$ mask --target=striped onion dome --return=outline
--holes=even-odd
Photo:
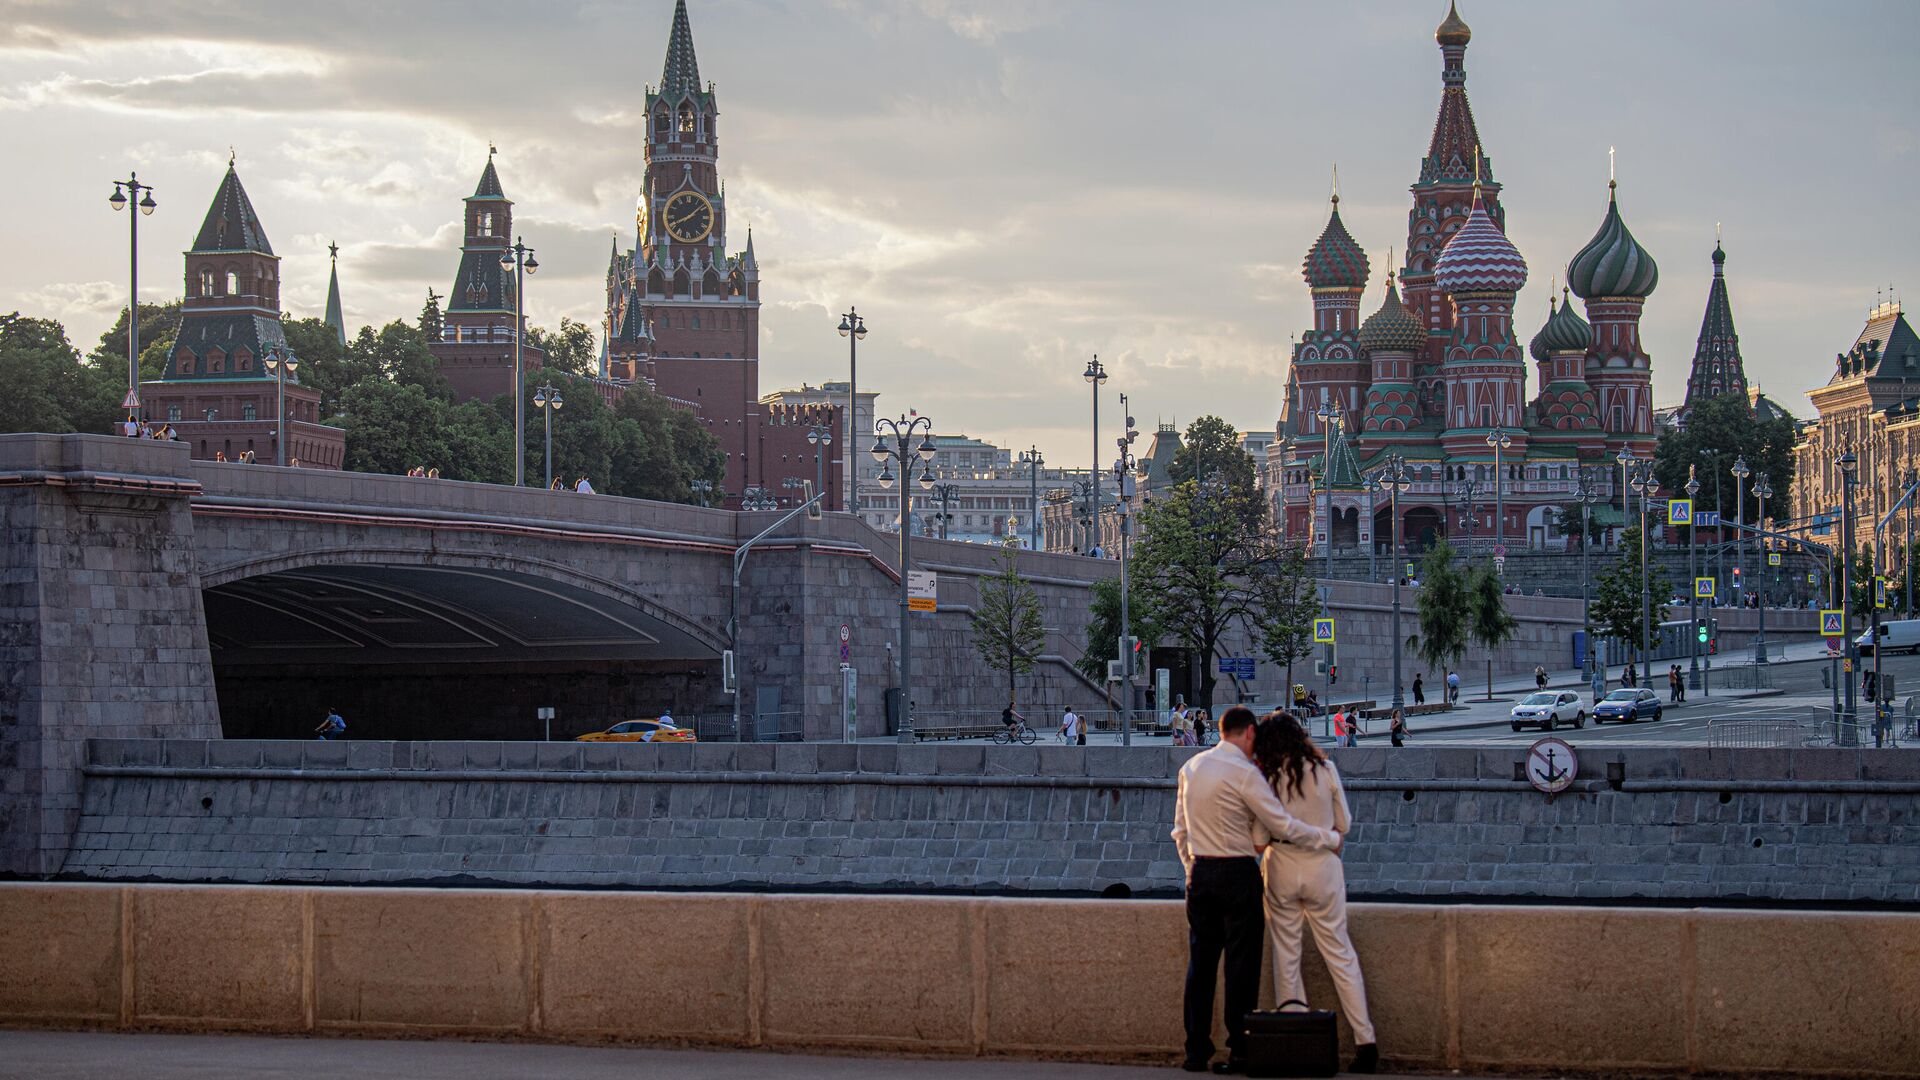
[[[1517,293],[1527,282],[1527,266],[1520,253],[1486,212],[1476,189],[1474,204],[1466,224],[1453,235],[1439,256],[1434,271],[1437,285],[1449,295],[1478,292]]]
[[[1309,251],[1303,265],[1303,277],[1312,288],[1331,288],[1338,287],[1363,288],[1368,277],[1369,265],[1367,257],[1345,228],[1338,213],[1338,195],[1332,197],[1332,213],[1323,233]]]
[[[1357,333],[1360,345],[1370,352],[1418,352],[1425,349],[1428,338],[1427,330],[1402,303],[1397,293],[1394,274],[1389,272],[1386,277],[1387,290],[1383,303],[1379,310],[1364,321]]]
[[[1552,352],[1585,351],[1591,343],[1591,327],[1573,308],[1570,302],[1566,302],[1564,288],[1562,302],[1531,341],[1529,352],[1537,360],[1545,360]]]
[[[1604,297],[1644,298],[1654,291],[1658,278],[1657,266],[1651,255],[1634,239],[1618,212],[1615,182],[1609,181],[1609,207],[1601,227],[1585,247],[1575,255],[1568,268],[1568,279],[1574,293],[1585,299]]]

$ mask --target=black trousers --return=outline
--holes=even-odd
[[[1257,1008],[1264,939],[1263,883],[1258,863],[1254,858],[1203,858],[1195,858],[1187,893],[1190,959],[1184,994],[1185,1049],[1188,1060],[1210,1060],[1216,1048],[1212,1038],[1215,983],[1224,951],[1225,967],[1225,1009],[1229,1058],[1244,1057],[1245,1015]]]

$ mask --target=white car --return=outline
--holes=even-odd
[[[1570,691],[1542,691],[1529,695],[1511,710],[1511,728],[1516,732],[1529,725],[1536,725],[1544,731],[1551,731],[1561,723],[1569,722],[1576,728],[1584,727],[1587,714],[1578,694]]]
[[[1879,648],[1885,648],[1888,652],[1905,651],[1911,654],[1920,654],[1920,620],[1896,620],[1881,622],[1878,627],[1879,637],[1876,642],[1871,626],[1855,640],[1862,656],[1870,656]]]

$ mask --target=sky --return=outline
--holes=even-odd
[[[690,0],[701,77],[716,83],[732,250],[751,223],[762,274],[761,390],[846,377],[837,313],[855,304],[868,320],[859,379],[886,411],[930,414],[940,430],[1041,449],[1054,466],[1092,457],[1086,362],[1096,352],[1113,377],[1101,393],[1106,447],[1122,391],[1143,428],[1214,412],[1246,430],[1272,429],[1282,401],[1290,336],[1312,323],[1300,261],[1325,224],[1331,172],[1338,164],[1342,216],[1375,267],[1363,310],[1378,308],[1383,267],[1404,248],[1410,196],[1440,97],[1440,54],[1431,37],[1445,3],[1116,0]],[[141,221],[141,299],[177,298],[187,248],[232,153],[282,265],[283,305],[295,316],[322,313],[329,242],[337,242],[348,328],[417,316],[429,287],[445,294],[457,267],[460,212],[493,144],[518,228],[542,265],[526,296],[533,322],[600,321],[610,238],[629,248],[643,162],[639,104],[662,70],[672,0],[393,1],[0,0],[0,196],[10,257],[0,261],[0,310],[60,318],[84,351],[126,303],[128,224],[105,200],[129,169],[156,186],[157,213]],[[1920,286],[1901,277],[1920,245],[1920,83],[1909,67],[1920,3],[1890,2],[1466,0],[1468,90],[1514,240],[1531,266],[1518,311],[1523,341],[1545,317],[1550,281],[1601,224],[1613,146],[1624,218],[1662,271],[1642,324],[1660,402],[1679,402],[1709,288],[1716,223],[1724,230],[1729,284],[1749,378],[1799,416],[1880,295]]]

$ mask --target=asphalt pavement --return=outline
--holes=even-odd
[[[1111,1066],[996,1059],[911,1059],[539,1044],[247,1036],[0,1030],[0,1079],[11,1080],[261,1080],[320,1077],[336,1080],[791,1080],[890,1080],[910,1073],[918,1080],[1143,1080],[1186,1075],[1166,1066]],[[1448,1080],[1469,1080],[1451,1073]]]

